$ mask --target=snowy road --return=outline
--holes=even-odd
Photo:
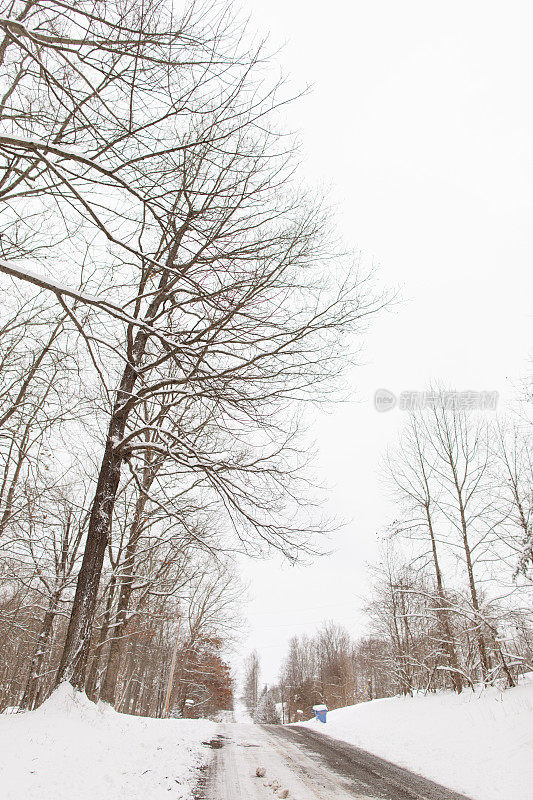
[[[274,800],[287,797],[291,800],[406,800],[467,800],[466,798],[355,747],[323,736],[305,728],[228,723],[220,726],[218,736],[223,746],[216,750],[209,776],[207,790],[198,795],[199,800],[204,796],[208,800]],[[264,777],[256,777],[257,768],[266,770]]]

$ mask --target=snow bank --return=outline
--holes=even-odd
[[[400,697],[376,700],[328,712],[326,725],[312,720],[301,725],[360,747],[477,800],[532,800],[533,784],[533,673],[529,673],[517,688],[501,691],[493,687],[474,692],[468,690],[459,695],[447,693],[409,698]]]
[[[62,684],[37,711],[0,717],[0,794],[3,800],[145,800],[189,800],[197,777],[197,768],[208,759],[210,751],[201,743],[213,737],[216,725],[208,720],[159,720],[120,714],[104,703],[97,707],[68,684]]]

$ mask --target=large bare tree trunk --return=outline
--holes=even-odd
[[[105,450],[100,469],[98,481],[90,516],[85,551],[79,575],[63,653],[56,677],[56,685],[65,679],[78,689],[83,690],[99,586],[106,549],[110,540],[112,517],[120,481],[123,456],[120,445],[124,437],[129,413],[129,404],[138,376],[136,365],[141,364],[149,334],[140,330],[135,337],[131,352],[131,359],[124,370],[109,426]],[[146,318],[151,321],[164,297],[158,294],[150,305]],[[160,288],[164,287],[168,276],[162,274]]]
[[[154,473],[149,466],[144,470],[143,479],[143,492],[137,500],[125,557],[122,577],[120,581],[119,595],[115,619],[112,626],[112,635],[106,671],[101,690],[101,696],[104,701],[113,704],[115,703],[116,687],[124,639],[128,622],[128,614],[135,576],[135,562],[137,546],[142,529],[143,514],[147,503],[147,493],[154,478]]]
[[[128,365],[124,372],[108,431],[106,446],[100,469],[99,477],[90,516],[84,556],[78,578],[64,649],[56,677],[56,683],[67,680],[78,689],[83,690],[93,624],[103,563],[110,536],[113,511],[121,475],[122,454],[117,445],[121,442],[124,436],[127,419],[126,401],[131,397],[136,379],[136,374],[132,365]],[[146,339],[145,335],[139,335],[139,339]]]

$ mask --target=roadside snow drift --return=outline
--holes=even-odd
[[[502,691],[492,687],[474,692],[467,690],[460,695],[452,693],[439,693],[435,695],[381,699],[335,710],[328,713],[326,725],[314,720],[301,724],[324,734],[360,747],[477,800],[531,800],[533,796],[533,673],[529,673],[518,687]]]
[[[160,720],[119,714],[110,707],[102,705],[97,707],[82,694],[74,691],[69,684],[62,684],[37,711],[14,715],[0,715],[0,795],[3,800],[138,800],[189,800],[198,776],[197,768],[208,759],[209,750],[201,743],[213,737],[215,724],[205,720]]]

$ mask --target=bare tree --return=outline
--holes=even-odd
[[[291,636],[288,653],[283,663],[279,682],[282,690],[284,703],[287,709],[288,722],[294,722],[298,717],[298,712],[311,713],[312,706],[316,703],[323,700],[319,683],[317,651],[314,640],[303,634],[302,636]]]
[[[531,568],[533,564],[533,450],[529,428],[525,429],[517,424],[501,421],[494,426],[494,452],[496,459],[496,482],[503,505],[502,516],[506,522],[499,529],[513,561],[515,576],[520,575],[526,578],[531,577]]]
[[[257,706],[259,696],[260,662],[258,654],[255,649],[247,657],[244,664],[244,686],[243,695],[244,701],[250,713],[254,712]]]
[[[28,678],[20,704],[21,708],[32,709],[38,705],[43,692],[42,677],[43,666],[49,649],[55,621],[58,615],[64,613],[65,603],[64,596],[75,583],[76,569],[85,526],[87,520],[83,502],[78,506],[75,498],[79,491],[75,491],[73,487],[62,486],[54,489],[52,498],[44,505],[41,498],[38,509],[34,508],[30,514],[30,518],[37,516],[42,519],[33,519],[25,544],[31,559],[30,567],[35,578],[34,583],[39,596],[45,603],[45,611],[38,634],[31,662]],[[42,535],[36,534],[35,527],[43,528]],[[33,499],[30,495],[28,502],[33,505]]]
[[[509,621],[515,614],[522,615],[526,626],[527,614],[521,606],[519,587],[511,582],[527,531],[529,479],[527,468],[527,447],[516,430],[510,437],[502,423],[493,429],[479,416],[451,405],[449,409],[437,404],[433,410],[412,417],[396,452],[387,458],[387,473],[397,498],[401,501],[399,518],[391,526],[392,532],[415,546],[415,557],[411,561],[411,571],[415,565],[419,576],[400,591],[414,607],[405,609],[405,617],[415,622],[421,612],[438,619],[440,630],[431,632],[433,641],[440,640],[445,647],[447,665],[439,657],[438,670],[449,669],[457,691],[464,680],[471,683],[481,677],[486,683],[501,674],[511,687],[527,646],[518,649]],[[444,589],[443,560],[451,574],[453,567],[452,555],[466,575],[467,598],[462,586]],[[427,581],[426,563],[433,565],[433,580]],[[425,611],[415,608],[418,602],[426,606]]]
[[[426,431],[415,415],[412,415],[402,437],[396,453],[388,453],[385,460],[387,478],[400,502],[409,514],[408,518],[393,526],[398,532],[411,539],[415,537],[427,541],[434,570],[436,586],[439,600],[437,613],[441,629],[441,635],[449,663],[449,667],[454,686],[457,692],[462,691],[463,681],[457,655],[457,651],[448,610],[448,599],[446,595],[435,526],[438,508],[434,494],[438,497],[440,493],[435,480],[435,472],[428,451],[430,447],[425,435]]]
[[[378,306],[360,275],[340,273],[335,266],[326,217],[294,183],[291,147],[277,129],[277,112],[286,100],[265,76],[262,51],[247,49],[229,11],[193,6],[178,20],[168,2],[46,3],[7,4],[0,23],[5,35],[0,47],[4,101],[0,144],[3,166],[1,201],[8,210],[5,229],[6,250],[0,271],[53,294],[83,340],[107,398],[108,427],[64,651],[56,679],[83,686],[100,581],[117,493],[126,463],[141,485],[147,452],[164,455],[180,467],[185,481],[203,483],[204,490],[225,512],[241,541],[261,540],[295,554],[302,525],[289,526],[283,500],[297,496],[288,457],[294,450],[294,430],[288,410],[292,401],[331,391],[343,357],[338,335],[358,329]],[[50,264],[53,253],[53,276],[35,275],[33,263]],[[178,425],[184,406],[192,406],[189,425]],[[72,276],[67,285],[62,279],[67,267]]]
[[[0,548],[6,544],[5,535],[19,524],[27,506],[25,484],[30,479],[36,484],[38,474],[49,468],[51,451],[60,439],[61,432],[67,421],[82,414],[82,399],[77,392],[79,385],[76,376],[78,366],[69,350],[69,337],[65,325],[65,315],[50,308],[48,304],[29,299],[15,287],[8,298],[6,291],[2,293],[2,325],[0,331]]]
[[[237,608],[242,589],[229,564],[221,562],[215,563],[205,557],[198,564],[186,593],[186,612],[183,616],[181,628],[183,641],[179,655],[178,666],[174,678],[175,692],[174,707],[179,716],[185,716],[187,711],[187,701],[195,701],[195,708],[209,705],[212,691],[216,692],[228,685],[229,673],[224,669],[221,654],[233,644],[241,626],[241,618]]]
[[[481,607],[475,572],[475,562],[481,560],[491,542],[494,526],[492,513],[494,506],[491,494],[487,491],[490,458],[489,454],[486,423],[473,417],[455,406],[449,409],[436,405],[429,416],[425,417],[426,438],[433,452],[432,461],[435,475],[442,488],[439,506],[446,519],[459,537],[462,558],[464,562],[472,606],[479,615]],[[484,634],[481,623],[478,628],[478,646],[481,669],[484,679],[489,675],[489,664]]]
[[[333,708],[349,705],[354,701],[352,665],[352,650],[353,646],[348,631],[331,621],[322,625],[316,636],[316,647],[322,697],[326,700],[328,707]]]

